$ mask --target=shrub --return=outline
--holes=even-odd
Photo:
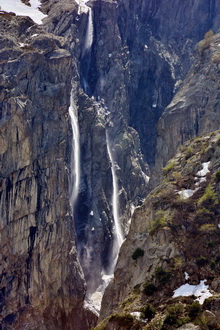
[[[158,280],[160,284],[166,284],[170,280],[172,275],[171,272],[165,270],[161,267],[157,267],[155,271],[155,275],[157,280]]]
[[[204,224],[200,227],[200,231],[208,233],[209,232],[211,232],[216,231],[217,227],[213,224]]]
[[[148,296],[150,296],[154,294],[157,290],[157,287],[152,283],[148,282],[144,285],[143,292],[143,293],[147,295]]]
[[[158,210],[156,213],[156,215],[151,225],[150,232],[150,234],[154,234],[158,229],[163,227],[167,225],[168,221],[168,219],[165,212],[162,210]]]
[[[175,162],[173,161],[172,161],[168,162],[168,164],[162,169],[165,176],[166,175],[173,169],[174,169],[175,165]]]
[[[214,39],[214,34],[212,30],[209,30],[205,35],[203,40],[198,43],[198,50],[200,55],[203,55],[204,51],[209,48],[210,48],[210,46]]]
[[[200,313],[202,309],[201,306],[198,301],[194,301],[191,305],[188,306],[188,313],[190,318],[193,319]]]
[[[156,312],[155,308],[150,304],[148,304],[142,308],[141,311],[141,318],[147,319],[150,320],[155,316]]]
[[[192,148],[190,145],[185,151],[185,160],[187,160],[192,157],[194,153]]]
[[[164,324],[162,329],[167,329],[166,325],[167,326],[168,325],[176,327],[180,326],[183,324],[187,323],[189,320],[189,318],[183,317],[184,308],[183,305],[179,304],[174,304],[176,305],[172,305],[167,308],[167,314],[164,320]]]
[[[220,62],[220,52],[215,52],[217,53],[213,54],[212,59],[213,62],[217,64],[219,64]]]
[[[206,207],[211,205],[212,206],[217,205],[218,203],[218,197],[214,190],[213,186],[211,184],[207,184],[209,185],[207,186],[205,192],[202,197],[198,200],[198,205]]]
[[[196,259],[196,263],[197,265],[202,267],[203,266],[207,265],[209,262],[209,260],[205,257],[202,256]]]
[[[217,171],[215,175],[217,183],[218,182],[220,181],[220,171]]]
[[[137,248],[132,255],[132,259],[135,260],[138,258],[143,256],[144,254],[144,250],[140,248]]]
[[[113,314],[109,319],[110,322],[117,322],[118,325],[122,327],[125,326],[132,326],[134,321],[134,317],[128,313],[123,313],[119,314]]]

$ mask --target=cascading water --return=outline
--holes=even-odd
[[[86,94],[90,95],[89,76],[89,72],[91,64],[91,50],[93,42],[94,29],[93,22],[93,13],[91,8],[85,4],[89,1],[87,0],[77,0],[77,2],[79,6],[78,12],[79,16],[82,13],[86,13],[88,17],[84,43],[82,47],[81,59],[80,63],[81,79],[81,83]]]
[[[71,92],[70,102],[69,113],[71,121],[72,131],[73,135],[72,139],[72,143],[73,149],[71,159],[71,174],[72,172],[71,178],[72,182],[71,187],[70,197],[70,201],[73,213],[79,192],[80,178],[80,141],[79,128],[77,110],[74,100],[73,93],[73,89]]]
[[[119,251],[124,239],[122,230],[120,222],[119,211],[119,203],[118,196],[119,198],[118,180],[116,172],[117,166],[118,166],[114,159],[112,151],[110,147],[109,137],[108,132],[106,132],[106,136],[107,148],[108,153],[111,164],[112,173],[113,185],[112,205],[113,211],[114,226],[113,231],[114,239],[112,253],[110,263],[110,268],[109,273],[113,275],[114,269],[116,264]]]
[[[86,33],[84,45],[82,56],[83,56],[87,53],[86,52],[90,51],[93,41],[94,28],[93,25],[92,9],[90,7],[86,7],[88,8],[88,20]]]
[[[110,257],[109,263],[110,265],[108,271],[103,270],[102,275],[102,282],[94,293],[88,297],[90,303],[98,314],[100,309],[102,297],[105,290],[114,275],[113,275],[118,256],[120,248],[122,244],[124,239],[122,230],[120,222],[119,209],[119,197],[118,180],[116,172],[118,166],[114,159],[113,153],[112,151],[108,133],[106,130],[106,137],[107,149],[109,157],[111,163],[112,177],[113,188],[112,199],[112,208],[114,224],[113,229],[113,245]]]

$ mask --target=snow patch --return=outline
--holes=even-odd
[[[188,280],[189,278],[189,274],[186,272],[184,272],[185,280]]]
[[[196,301],[197,300],[200,304],[203,304],[206,298],[211,297],[212,295],[209,290],[209,286],[207,285],[205,285],[206,280],[202,280],[201,279],[200,284],[196,285],[185,284],[179,287],[178,289],[174,290],[173,298],[181,296],[191,296],[193,295],[197,297]]]
[[[141,316],[141,312],[132,312],[129,314],[133,316],[137,319],[140,320]]]
[[[30,0],[30,5],[32,6],[28,6],[21,2],[21,0],[10,0],[4,1],[6,0],[0,0],[0,6],[1,10],[8,12],[12,12],[16,14],[17,15],[30,17],[34,22],[38,24],[42,24],[42,19],[46,17],[38,8],[39,8],[41,4],[39,0]]]
[[[193,195],[196,190],[186,189],[184,190],[178,192],[178,193],[182,199],[187,199],[192,196],[193,196]]]
[[[210,172],[208,168],[209,167],[210,161],[208,162],[206,162],[202,164],[202,170],[198,171],[196,175],[202,177],[206,176],[206,175]]]

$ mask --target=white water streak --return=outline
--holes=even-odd
[[[73,210],[77,199],[79,191],[80,177],[80,139],[79,130],[78,117],[76,104],[75,104],[73,96],[73,89],[71,92],[70,102],[69,113],[70,116],[73,135],[72,140],[72,144],[73,148],[71,160],[72,185],[70,200],[72,208]]]
[[[114,160],[112,152],[110,146],[108,133],[106,132],[107,151],[108,151],[109,156],[111,164],[112,173],[113,185],[112,206],[113,210],[114,226],[114,234],[113,232],[114,238],[113,248],[112,255],[111,266],[111,270],[113,273],[115,267],[119,251],[121,246],[123,242],[123,234],[120,222],[119,211],[119,198],[118,180],[117,176],[116,171],[118,165],[117,164]]]
[[[93,41],[93,32],[94,34],[93,20],[92,9],[88,7],[88,18],[87,29],[86,34],[84,48],[85,46],[85,51],[89,50],[91,48]]]

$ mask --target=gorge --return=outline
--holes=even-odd
[[[72,330],[105,329],[219,329],[219,302],[220,282],[219,267],[219,170],[220,102],[219,83],[220,61],[220,5],[219,0],[172,1],[168,0],[67,0],[15,1],[11,8],[0,0],[0,206],[0,317],[1,329],[68,329]],[[192,297],[173,297],[174,291],[186,284],[196,286],[201,284],[207,285],[210,295],[193,319],[189,311],[194,302]],[[206,175],[198,175],[204,164],[208,164]],[[176,321],[166,323],[168,315]],[[149,294],[149,284],[153,291]]]

